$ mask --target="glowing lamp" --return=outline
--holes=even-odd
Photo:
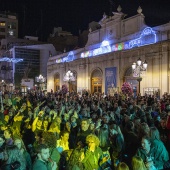
[[[143,64],[143,68],[147,69],[145,68],[147,68],[147,63],[145,59],[145,62]]]
[[[142,63],[141,59],[140,58],[137,60],[137,64],[140,66]]]
[[[136,68],[136,63],[133,63],[132,65],[132,69],[135,70]]]

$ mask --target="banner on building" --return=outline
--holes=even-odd
[[[111,67],[109,68],[105,68],[105,94],[107,95],[111,95],[111,96],[115,94],[113,93],[116,93],[118,89],[117,86],[117,68],[115,67]]]

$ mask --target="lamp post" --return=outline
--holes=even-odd
[[[37,77],[36,78],[36,82],[40,84],[39,85],[40,90],[43,90],[43,87],[41,87],[41,84],[45,83],[45,79],[41,74]]]
[[[2,88],[2,92],[3,94],[6,90],[6,84],[4,80],[1,81]]]
[[[139,82],[139,95],[140,93],[140,84],[142,80],[142,79],[141,75],[142,77],[145,72],[146,72],[147,68],[147,64],[146,59],[143,63],[140,58],[139,58],[136,63],[133,63],[132,66],[133,77],[137,77],[137,81]]]
[[[70,84],[71,82],[76,80],[76,79],[72,71],[68,70],[64,76],[63,81],[67,81],[69,85],[69,93],[70,91]]]

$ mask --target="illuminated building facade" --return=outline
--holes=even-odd
[[[10,41],[11,40],[4,39],[3,44],[6,48],[5,52],[1,55],[0,60],[0,82],[3,80],[7,85],[12,84],[13,88],[15,87],[19,87],[21,84],[22,79],[31,79],[35,80],[36,76],[39,76],[41,73],[45,78],[47,75],[47,64],[48,60],[51,55],[56,55],[56,51],[53,45],[51,44],[42,44],[42,42],[37,41],[33,41],[21,39],[14,39]]]
[[[47,76],[47,63],[50,56],[56,54],[56,52],[54,46],[51,44],[36,44],[38,45],[19,46],[15,46],[10,50],[12,55],[12,59],[16,62],[13,62],[13,73],[14,81],[15,86],[20,86],[21,82],[22,79],[24,78],[28,79],[27,78],[35,80],[35,78],[41,74],[45,77]],[[18,62],[16,61],[21,60],[23,61]]]
[[[169,51],[170,45],[169,41],[170,37],[170,23],[151,28],[145,24],[144,17],[141,9],[138,10],[138,14],[129,18],[124,18],[124,14],[119,10],[119,12],[113,12],[113,17],[107,17],[104,15],[100,22],[101,28],[94,31],[89,30],[88,41],[85,47],[72,51],[51,57],[48,62],[47,69],[47,89],[49,92],[52,88],[55,91],[60,88],[64,84],[63,77],[68,70],[71,70],[76,78],[76,81],[72,82],[72,89],[78,91],[85,89],[89,90],[91,93],[98,92],[103,92],[106,94],[114,93],[114,91],[121,91],[121,87],[124,81],[131,83],[135,94],[139,93],[137,77],[132,74],[132,64],[140,58],[143,61],[147,60],[148,66],[147,71],[143,76],[140,85],[142,95],[146,94],[158,94],[162,95],[165,91],[169,93],[170,89],[169,69],[170,59],[170,55]]]

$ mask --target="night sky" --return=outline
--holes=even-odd
[[[166,23],[170,21],[170,0],[0,0],[0,11],[10,11],[18,14],[19,22],[19,38],[23,38],[25,34],[26,35],[38,36],[41,40],[45,41],[50,33],[52,33],[53,27],[63,27],[63,31],[70,31],[72,34],[77,35],[79,30],[83,31],[88,28],[88,23],[94,21],[98,22],[102,17],[104,12],[108,15],[112,11],[116,11],[118,5],[121,5],[123,13],[128,14],[127,17],[137,14],[137,9],[139,5],[143,9],[143,13],[145,17],[146,24],[151,27]]]

